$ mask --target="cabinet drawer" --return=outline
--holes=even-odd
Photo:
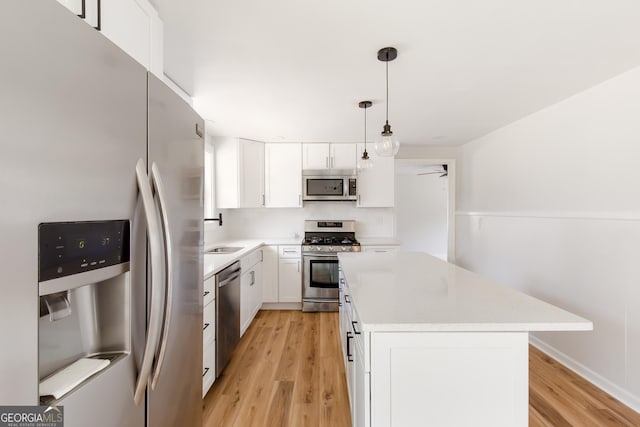
[[[247,271],[256,264],[262,261],[262,249],[259,249],[245,256],[241,260],[241,268],[243,272]]]
[[[205,341],[203,344],[203,367],[202,371],[203,379],[202,383],[203,387],[202,396],[204,397],[214,382],[215,380],[215,339],[210,341]]]
[[[204,307],[203,314],[203,337],[204,343],[215,338],[215,304],[216,303],[212,302]]]
[[[215,276],[213,276],[208,279],[204,281],[203,294],[203,306],[205,306],[212,302],[215,297]]]
[[[279,246],[279,257],[282,258],[300,258],[301,254],[301,247],[300,245],[292,246],[294,245],[290,245],[286,246]]]

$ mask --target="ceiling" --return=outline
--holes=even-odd
[[[389,64],[389,122],[402,144],[460,145],[483,135],[625,71],[640,65],[640,3],[635,0],[327,0],[323,1],[263,0],[152,0],[164,22],[165,73],[193,97],[195,109],[211,124],[214,134],[245,137],[262,141],[363,141],[364,117],[357,101],[372,100],[374,104],[368,111],[368,141],[380,134],[385,116],[385,65],[376,58],[378,49],[389,45],[398,48],[398,58]]]

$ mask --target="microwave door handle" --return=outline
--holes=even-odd
[[[149,252],[151,276],[151,296],[149,322],[142,362],[136,383],[134,397],[135,404],[139,405],[143,399],[151,371],[161,327],[161,308],[163,296],[162,291],[162,254],[161,229],[155,212],[153,194],[143,159],[139,159],[136,168],[136,177],[146,221],[149,246]]]
[[[165,294],[164,321],[162,329],[162,335],[155,368],[152,378],[151,385],[151,389],[155,391],[159,378],[165,356],[171,319],[173,286],[173,261],[172,246],[168,215],[167,211],[166,194],[164,186],[156,163],[152,163],[151,178],[159,200],[159,209],[163,227],[165,254]]]

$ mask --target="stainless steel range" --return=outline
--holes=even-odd
[[[339,291],[338,252],[360,252],[360,244],[355,237],[355,221],[351,220],[334,221],[318,220],[308,220],[304,222],[305,237],[302,243],[303,269],[303,311],[338,311]]]

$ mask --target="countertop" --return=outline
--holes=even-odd
[[[400,246],[401,242],[395,238],[375,237],[359,238],[357,239],[362,246]]]
[[[205,280],[209,278],[259,247],[267,245],[287,245],[300,246],[303,237],[284,237],[282,238],[248,239],[240,240],[229,240],[208,244],[204,247],[203,274]],[[361,244],[367,246],[391,246],[401,244],[398,240],[391,238],[377,237],[375,238],[364,238],[360,240]],[[242,247],[243,249],[230,254],[208,254],[205,252],[217,247]]]
[[[550,331],[593,330],[592,322],[555,306],[517,291],[501,286],[474,273],[424,253],[406,252],[390,253],[342,253],[338,255],[348,285],[352,303],[361,321],[363,330],[375,332],[394,331],[435,331],[466,332],[487,331]]]

